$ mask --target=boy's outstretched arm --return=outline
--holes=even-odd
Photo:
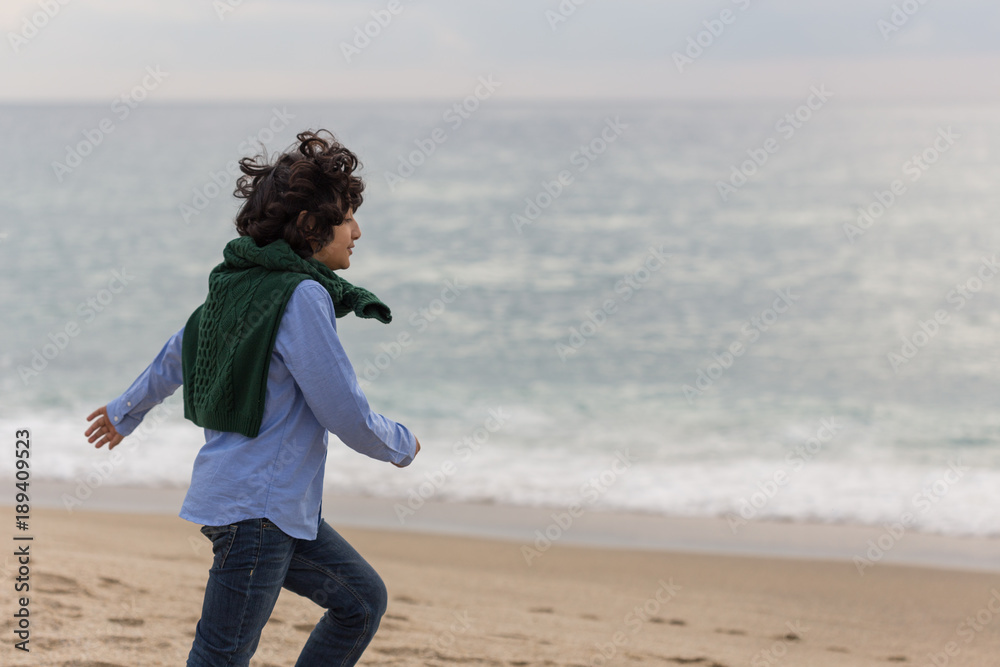
[[[401,467],[410,465],[417,451],[417,440],[408,428],[372,410],[359,384],[354,369],[347,356],[336,329],[335,311],[329,292],[314,281],[303,281],[295,289],[287,304],[275,341],[275,351],[280,355],[306,403],[319,423],[351,449],[377,460],[389,462]]]

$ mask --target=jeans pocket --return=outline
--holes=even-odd
[[[231,549],[235,539],[237,528],[236,524],[216,526],[202,526],[200,530],[205,536],[212,541],[214,558],[213,569],[220,569],[224,567],[226,559]]]

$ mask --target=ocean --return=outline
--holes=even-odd
[[[733,528],[758,520],[887,525],[946,535],[1000,536],[1000,381],[998,377],[1000,237],[1000,114],[995,106],[866,105],[805,94],[799,99],[729,103],[622,101],[533,102],[504,100],[240,105],[173,104],[0,106],[5,158],[0,164],[1,426],[9,441],[0,469],[12,479],[15,430],[31,429],[33,478],[69,481],[81,485],[185,486],[204,434],[184,418],[180,391],[150,413],[139,433],[126,439],[113,458],[85,442],[86,415],[124,391],[206,296],[208,275],[234,231],[233,173],[236,160],[264,147],[272,154],[289,146],[302,128],[328,128],[363,160],[367,199],[356,215],[362,231],[344,278],[377,294],[394,312],[391,325],[349,316],[338,320],[339,333],[373,409],[410,427],[423,449],[407,470],[366,459],[332,437],[325,483],[332,492],[397,498],[401,523],[427,499],[728,518]]]

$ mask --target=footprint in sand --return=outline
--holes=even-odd
[[[405,604],[419,605],[423,603],[410,597],[403,595],[398,596],[394,596],[394,600]]]
[[[716,633],[732,635],[737,635],[742,636],[747,634],[746,631],[738,629],[731,629],[717,628],[715,631]]]
[[[112,663],[93,661],[81,661],[76,660],[64,663],[60,667],[127,667],[116,663]]]
[[[144,619],[138,618],[108,618],[107,620],[112,623],[114,623],[125,626],[132,627],[142,626],[145,622]]]
[[[83,593],[89,596],[91,594],[80,586],[79,582],[71,578],[56,574],[38,572],[38,582],[34,587],[36,591],[40,593],[59,594],[70,594]]]
[[[885,659],[890,662],[907,662],[908,658],[905,656],[890,656]]]
[[[681,626],[686,626],[687,622],[681,619],[670,619],[669,622],[670,625]]]
[[[384,616],[385,619],[401,621],[409,621],[409,618],[406,616],[394,614],[386,613]]]
[[[145,640],[141,637],[115,636],[108,636],[106,637],[101,637],[100,641],[111,644],[136,644],[141,643]]]
[[[554,609],[550,607],[536,607],[528,609],[530,613],[547,613],[551,614],[556,612]]]
[[[708,667],[728,667],[726,665],[705,657],[686,658],[682,657],[671,657],[667,660],[679,664],[695,664],[704,665]]]
[[[134,586],[117,579],[109,577],[101,576],[98,579],[102,586],[106,587],[109,586],[115,586],[120,587],[132,592],[149,593],[149,589]],[[198,590],[203,590],[200,586]]]
[[[305,632],[312,632],[315,626],[314,624],[308,624],[302,623],[304,624],[297,624],[293,625],[294,629]]]
[[[82,607],[76,605],[68,604],[63,602],[58,599],[53,599],[45,603],[49,606],[54,609],[64,610],[71,611],[82,611]]]
[[[428,650],[422,649],[418,649],[411,646],[390,647],[388,646],[378,646],[373,649],[379,653],[387,655],[411,657],[415,657],[422,654],[426,654]]]

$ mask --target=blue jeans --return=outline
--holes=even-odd
[[[202,526],[201,531],[212,541],[214,559],[209,575],[201,616],[186,667],[247,667],[257,647],[262,630],[272,611],[282,587],[314,601],[326,611],[311,633],[296,663],[296,667],[343,666],[355,664],[375,634],[387,605],[387,592],[379,575],[325,520],[321,522],[317,538],[313,541],[293,538],[266,519],[257,518],[222,526]]]

